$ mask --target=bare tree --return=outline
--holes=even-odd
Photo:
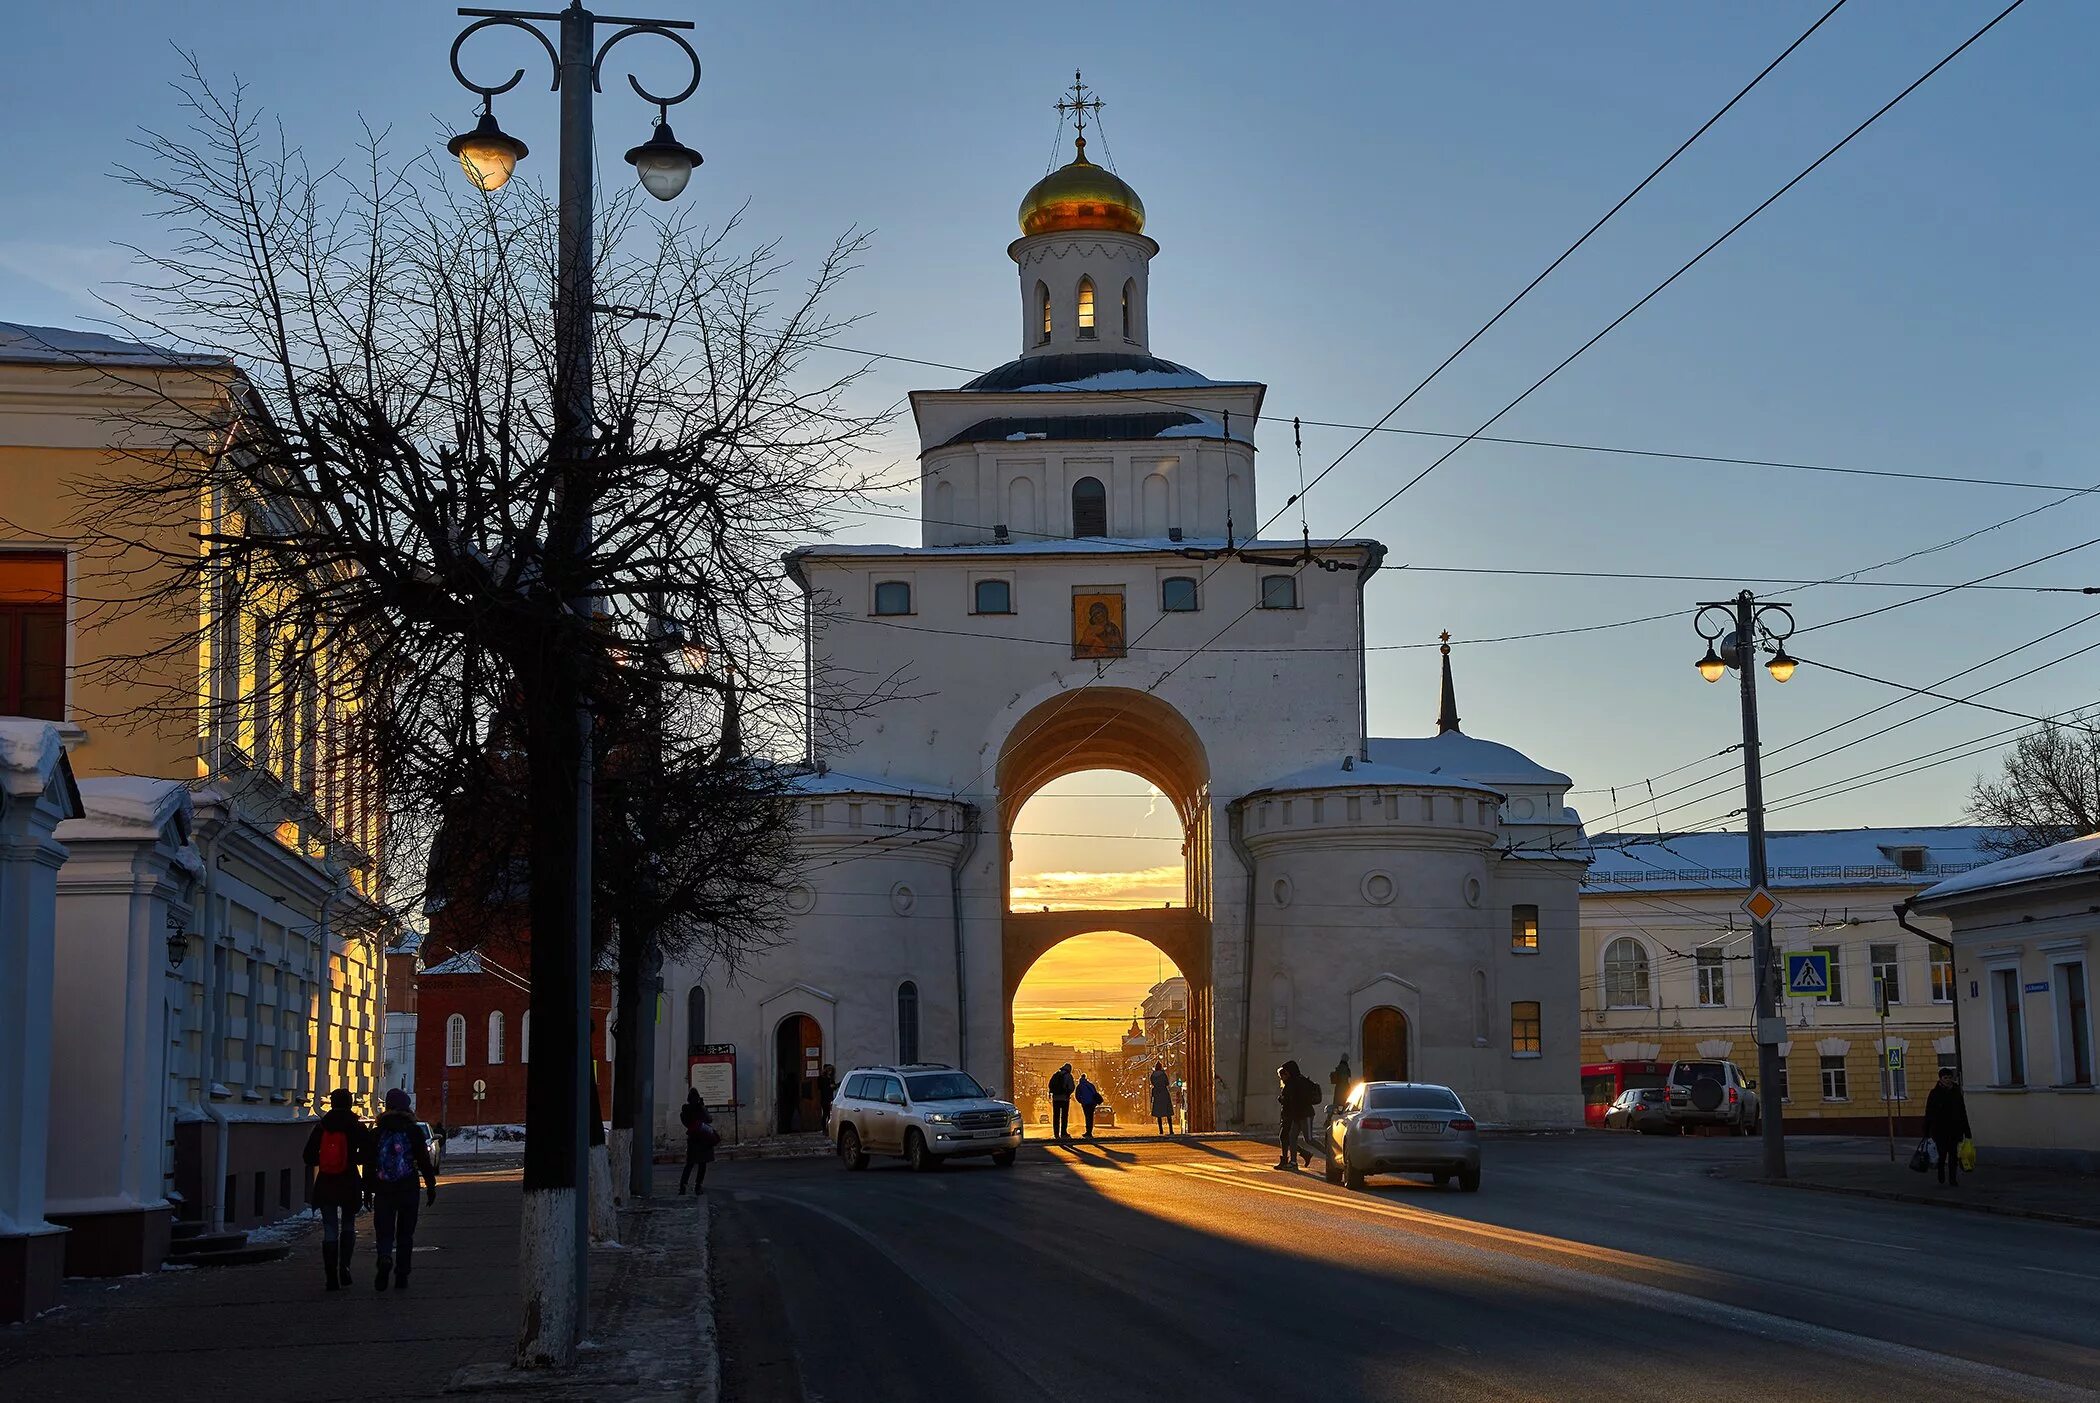
[[[599,213],[597,419],[585,462],[553,460],[554,207],[545,194],[518,180],[492,196],[470,191],[421,151],[399,158],[372,132],[356,163],[314,169],[232,89],[215,89],[191,64],[187,131],[145,137],[141,164],[125,174],[171,232],[127,289],[133,335],[226,352],[238,369],[218,410],[164,398],[135,425],[133,461],[83,492],[77,529],[133,566],[130,594],[109,607],[188,615],[190,633],[107,665],[144,679],[172,675],[169,707],[195,709],[194,681],[169,664],[204,644],[241,671],[241,649],[268,646],[271,665],[243,672],[239,705],[312,707],[344,717],[337,744],[382,776],[398,854],[417,851],[447,807],[489,782],[491,748],[514,748],[529,825],[535,1056],[528,1070],[523,1361],[566,1358],[557,1248],[540,1244],[583,1186],[564,1067],[582,1040],[571,930],[578,845],[573,797],[585,751],[572,699],[620,696],[637,684],[670,698],[669,725],[706,714],[709,688],[650,644],[649,615],[704,621],[745,665],[744,714],[793,729],[805,699],[788,639],[802,628],[803,601],[780,568],[787,547],[821,531],[826,508],[864,488],[850,462],[879,422],[849,404],[855,375],[811,375],[806,354],[842,328],[824,309],[863,245],[856,235],[837,242],[799,289],[775,246],[739,247],[736,220],[705,230],[657,220],[618,196]],[[172,540],[167,523],[199,520],[202,531]],[[669,731],[672,754],[698,742]]]
[[[2100,733],[2082,718],[2077,724],[2050,723],[2019,738],[2004,759],[2001,774],[1995,781],[1979,777],[1972,787],[1967,810],[1973,820],[1994,830],[1979,846],[2000,857],[2025,853],[2100,831]]]

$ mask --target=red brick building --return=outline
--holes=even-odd
[[[529,959],[525,938],[510,932],[486,937],[476,948],[454,953],[435,927],[423,950],[427,963],[417,976],[414,1102],[422,1119],[456,1128],[482,1124],[523,1124],[526,1113],[526,1068],[530,1058]],[[594,974],[591,1001],[591,1045],[603,1112],[609,1115],[611,1103],[611,1058],[606,1029],[613,996],[611,974],[602,971]],[[476,1079],[486,1082],[486,1096],[477,1106],[471,1090]]]

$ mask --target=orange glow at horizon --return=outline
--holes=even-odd
[[[1132,935],[1103,931],[1076,936],[1049,951],[1029,970],[1016,994],[1013,1009],[1015,1046],[1044,1042],[1068,1044],[1080,1048],[1118,1048],[1134,1013],[1154,983],[1179,976],[1182,972],[1153,945]]]

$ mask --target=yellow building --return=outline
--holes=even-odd
[[[1919,1117],[1940,1065],[1955,1064],[1954,972],[1947,950],[1903,929],[1892,908],[1935,882],[1985,863],[1976,827],[1780,831],[1768,835],[1768,886],[1784,904],[1773,920],[1777,950],[1823,950],[1831,956],[1831,997],[1783,999],[1790,1039],[1781,1046],[1786,1076],[1779,1090],[1789,1127],[1838,1132],[1879,1133],[1891,1109],[1900,1117]],[[1599,836],[1581,897],[1583,1063],[1701,1059],[1732,1060],[1756,1078],[1749,918],[1739,907],[1750,888],[1745,834],[1720,832],[1664,838],[1624,834]],[[1887,1018],[1878,1013],[1877,984],[1888,991]],[[1916,923],[1944,939],[1945,920]]]
[[[301,1153],[312,1114],[330,1089],[346,1087],[368,1112],[379,1085],[386,916],[378,901],[382,810],[371,767],[360,762],[346,686],[355,659],[289,646],[267,600],[180,582],[163,552],[196,551],[199,533],[237,529],[249,515],[278,509],[268,502],[156,499],[146,485],[166,480],[164,456],[198,424],[220,425],[228,452],[258,426],[235,412],[245,386],[226,359],[178,354],[93,333],[0,323],[0,712],[57,722],[76,777],[178,780],[190,793],[187,839],[202,863],[195,913],[173,946],[162,1055],[167,1104],[162,1178],[187,1215],[238,1226],[271,1219],[303,1199]],[[136,504],[166,503],[145,525],[108,528],[109,490],[136,481]],[[64,1037],[98,1034],[59,1028],[53,1057],[65,1057]]]

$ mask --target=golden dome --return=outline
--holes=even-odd
[[[1024,197],[1019,210],[1019,222],[1024,235],[1073,230],[1101,230],[1132,233],[1142,233],[1145,217],[1142,201],[1133,189],[1112,171],[1089,162],[1084,153],[1085,139],[1079,137],[1074,161],[1039,180]]]

